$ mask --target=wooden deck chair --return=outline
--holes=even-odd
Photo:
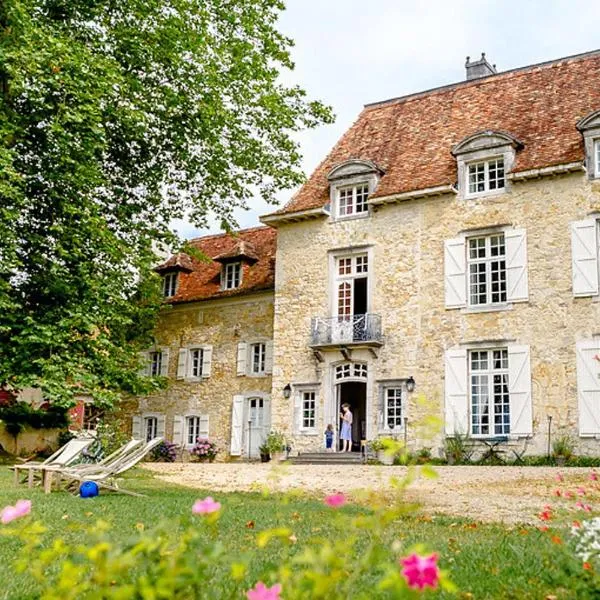
[[[49,466],[64,468],[69,466],[79,458],[81,454],[94,440],[91,436],[84,438],[74,438],[68,442],[52,455],[42,462],[32,461],[21,464],[11,465],[10,469],[14,470],[14,481],[18,486],[21,472],[27,472],[27,477],[28,487],[33,487],[35,473],[42,468]]]
[[[140,448],[118,458],[108,465],[87,465],[91,468],[83,470],[70,468],[60,469],[45,469],[44,486],[45,493],[51,492],[54,475],[61,479],[67,479],[67,485],[78,489],[80,484],[84,481],[94,481],[100,488],[107,489],[134,496],[144,496],[141,494],[118,487],[117,477],[137,465],[149,452],[163,441],[163,437],[157,437],[146,443]]]

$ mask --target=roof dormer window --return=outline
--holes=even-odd
[[[362,184],[340,188],[338,189],[337,208],[337,216],[341,218],[355,216],[368,213],[368,208],[367,201],[369,193],[369,186],[367,182]]]
[[[178,272],[169,272],[163,276],[163,297],[168,298],[175,296],[177,291],[178,277]]]
[[[470,136],[454,147],[452,151],[457,160],[458,178],[458,195],[463,198],[474,198],[503,193],[510,190],[506,173],[510,171],[514,162],[516,153],[523,145],[512,136],[506,133],[494,131],[483,131]]]
[[[230,262],[224,264],[222,274],[222,286],[224,290],[228,290],[237,288],[241,285],[242,277],[242,273],[241,262]]]
[[[577,128],[581,133],[584,139],[586,162],[586,170],[590,179],[600,179],[600,110],[593,112],[581,120],[577,124]]]

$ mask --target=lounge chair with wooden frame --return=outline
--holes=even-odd
[[[63,479],[67,480],[67,487],[73,489],[76,494],[80,484],[85,481],[93,481],[101,488],[110,490],[134,496],[142,496],[144,495],[118,487],[117,477],[137,465],[149,452],[163,441],[163,437],[157,437],[148,442],[141,447],[118,457],[109,464],[86,465],[86,468],[44,469],[44,493],[51,493],[54,476],[59,481]]]
[[[14,471],[14,478],[15,484],[19,484],[19,477],[22,472],[27,472],[27,477],[28,487],[32,488],[34,481],[34,477],[37,471],[45,467],[65,468],[74,463],[81,455],[84,450],[91,445],[94,440],[93,436],[83,438],[74,438],[69,441],[48,458],[42,462],[32,461],[20,464],[16,464],[8,467]]]

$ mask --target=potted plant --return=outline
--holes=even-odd
[[[207,439],[198,438],[193,448],[191,449],[190,454],[193,459],[202,462],[214,462],[218,451],[217,445]]]
[[[270,461],[270,451],[269,447],[265,441],[259,448],[260,455],[261,461],[262,463],[266,463]]]
[[[268,435],[264,444],[267,448],[268,447],[271,458],[275,461],[282,461],[285,454],[286,443],[284,434],[278,431],[272,430]]]
[[[455,433],[454,436],[446,438],[444,444],[444,451],[448,465],[452,465],[464,462],[467,458],[468,453],[467,440],[467,436],[459,433]]]
[[[371,449],[376,453],[377,459],[382,465],[393,465],[396,454],[395,442],[392,438],[386,437],[381,437],[370,442]]]
[[[564,466],[568,460],[572,459],[574,448],[574,444],[572,438],[568,435],[563,435],[556,439],[552,444],[553,452],[552,454],[557,466]]]

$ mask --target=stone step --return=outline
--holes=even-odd
[[[363,459],[360,453],[301,453],[295,457],[290,457],[289,461],[293,464],[334,464],[338,465],[351,464],[361,464]]]

